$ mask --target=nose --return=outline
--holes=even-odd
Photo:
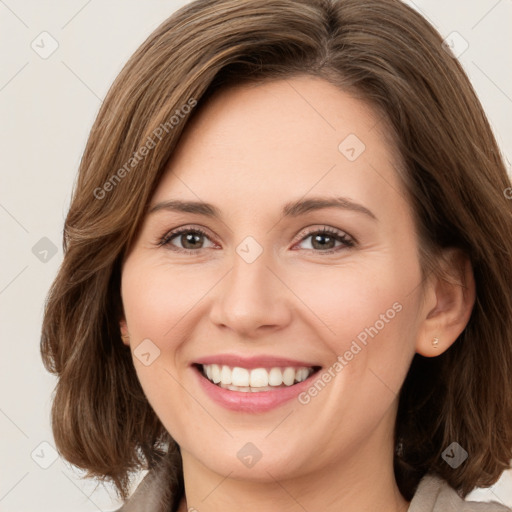
[[[267,335],[273,331],[281,329],[290,323],[291,316],[291,305],[289,301],[293,295],[284,283],[287,279],[279,275],[279,271],[275,264],[271,266],[265,250],[255,261],[248,263],[235,252],[232,269],[219,284],[214,299],[210,314],[211,321],[219,327],[233,331],[239,337],[254,339],[263,334]]]

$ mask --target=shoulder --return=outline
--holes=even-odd
[[[147,472],[147,473],[131,495],[124,503],[122,507],[112,512],[168,512],[175,509],[181,498],[183,491],[177,469],[176,451],[170,451],[157,466]]]
[[[446,481],[435,475],[427,474],[421,480],[407,512],[512,512],[512,509],[495,501],[489,502],[465,501],[459,495]]]
[[[150,470],[138,485],[130,497],[123,505],[123,506],[112,512],[160,512],[161,509],[158,503],[159,499],[159,487],[156,482],[154,475]]]
[[[161,477],[160,473],[156,471],[150,471],[139,484],[128,500],[124,503],[122,507],[113,512],[168,512],[174,506],[173,499],[168,490],[169,482],[165,482]]]
[[[512,509],[494,501],[488,502],[467,501],[462,499],[456,491],[444,480],[434,475],[427,474],[421,480],[411,502],[407,512],[512,512]],[[128,501],[120,508],[113,512],[165,512],[171,509],[173,499],[164,491],[167,483],[164,477],[166,472],[160,470],[156,470],[148,473],[144,478]]]

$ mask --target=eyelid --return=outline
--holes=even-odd
[[[310,226],[300,231],[296,238],[297,242],[301,241],[306,237],[316,233],[324,233],[329,234],[336,235],[340,237],[345,237],[351,240],[354,244],[358,241],[354,237],[347,232],[343,230],[326,225],[313,225],[315,226]]]

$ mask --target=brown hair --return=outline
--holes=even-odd
[[[403,164],[405,185],[415,212],[425,270],[436,271],[436,253],[443,247],[460,247],[470,258],[475,276],[477,299],[467,327],[450,349],[438,357],[426,358],[416,354],[400,394],[396,428],[395,474],[401,493],[410,501],[421,477],[428,472],[439,474],[464,496],[476,486],[489,486],[497,480],[512,458],[512,228],[511,203],[503,194],[510,183],[499,150],[481,106],[459,62],[443,49],[441,36],[419,14],[398,0],[197,0],[180,9],[154,31],[130,59],[110,89],[93,126],[84,152],[64,232],[64,260],[47,299],[40,347],[46,368],[59,377],[52,409],[52,426],[57,447],[62,456],[92,476],[113,480],[121,497],[127,498],[130,472],[156,467],[169,448],[176,458],[171,470],[179,488],[181,479],[179,451],[145,398],[134,369],[130,351],[120,340],[119,326],[122,310],[120,295],[121,262],[143,220],[149,200],[188,121],[214,91],[232,84],[287,78],[303,74],[320,77],[361,98],[383,113],[393,132]],[[466,462],[453,470],[440,455],[455,440],[470,454]],[[141,146],[155,144],[141,157]],[[190,114],[183,106],[198,105]]]

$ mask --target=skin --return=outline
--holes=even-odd
[[[463,286],[447,283],[433,276],[422,279],[412,212],[398,175],[396,150],[385,136],[386,127],[370,107],[321,79],[301,75],[292,79],[222,90],[192,119],[152,199],[151,206],[172,199],[212,202],[222,213],[221,219],[162,209],[147,216],[122,268],[122,297],[125,315],[120,327],[133,351],[147,337],[161,350],[158,358],[147,367],[134,357],[134,366],[149,402],[182,451],[186,497],[179,511],[192,507],[201,512],[238,510],[287,512],[309,510],[356,512],[369,511],[394,512],[406,510],[409,504],[400,494],[393,475],[393,433],[399,392],[415,352],[430,358],[444,352],[464,329],[475,301],[471,267],[459,253],[447,252],[448,269]],[[210,400],[199,385],[190,364],[202,356],[226,353],[248,356],[269,355],[306,360],[327,369],[350,348],[352,341],[398,302],[402,308],[307,405],[294,400],[266,413],[228,411]],[[285,202],[314,197],[342,196],[370,210],[376,218],[357,211],[330,207],[289,218],[280,215]],[[176,236],[164,246],[157,244],[169,231],[179,227],[201,228],[208,234],[189,246],[184,236]],[[367,148],[352,162],[337,147],[350,134],[356,134]],[[256,260],[248,264],[235,249],[249,235],[264,249]],[[263,454],[260,460],[249,469],[237,457],[237,452],[249,441]],[[347,234],[354,243],[351,247],[327,237],[315,243],[315,233],[325,227]],[[187,248],[194,253],[179,253],[179,248]],[[440,339],[437,348],[432,345],[433,337]]]

